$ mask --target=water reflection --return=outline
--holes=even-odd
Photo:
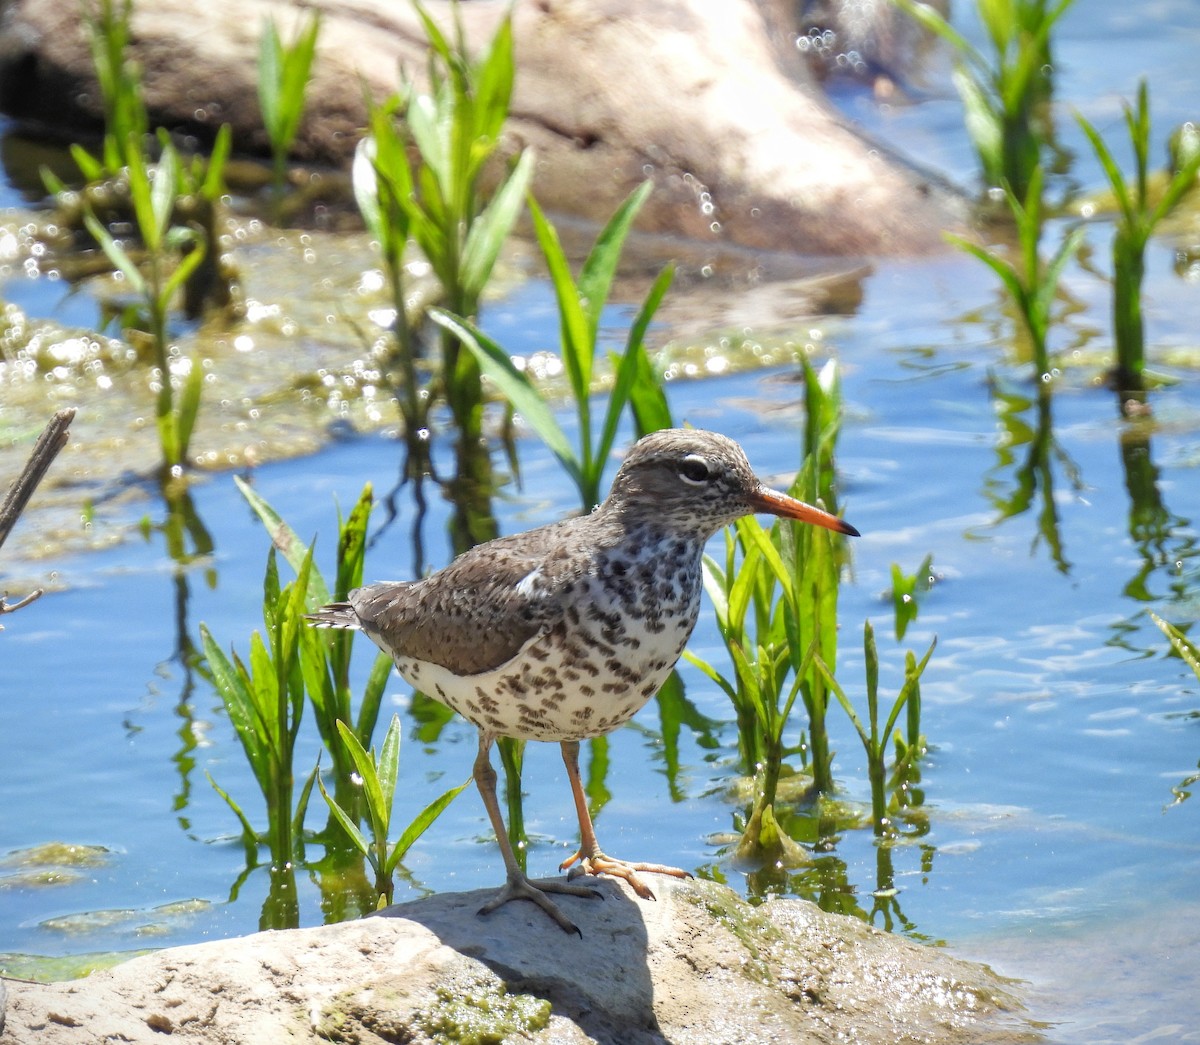
[[[1124,595],[1138,602],[1156,601],[1160,597],[1149,591],[1149,580],[1157,569],[1171,566],[1194,554],[1195,538],[1189,533],[1180,534],[1173,545],[1170,539],[1189,525],[1189,520],[1171,513],[1164,502],[1159,482],[1160,473],[1152,458],[1150,428],[1145,422],[1134,420],[1121,424],[1119,444],[1125,487],[1129,497],[1128,531],[1142,564],[1121,590]],[[1186,597],[1186,586],[1181,580],[1170,584],[1175,600]]]
[[[1055,487],[1057,482],[1065,480],[1072,492],[1079,493],[1084,487],[1079,467],[1062,446],[1054,433],[1052,395],[1047,387],[1039,387],[1034,395],[1017,390],[994,378],[989,388],[1002,434],[996,449],[996,464],[984,477],[984,494],[998,512],[994,525],[1027,512],[1040,500],[1034,549],[1043,540],[1058,571],[1065,575],[1071,570],[1062,539]]]

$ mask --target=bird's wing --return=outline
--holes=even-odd
[[[506,538],[501,538],[465,553],[441,571],[414,583],[369,585],[350,593],[350,599],[367,632],[385,643],[390,652],[436,663],[463,676],[494,670],[513,658],[530,639],[552,626],[564,614],[552,584],[538,583],[541,577],[557,573],[563,560],[561,523]]]

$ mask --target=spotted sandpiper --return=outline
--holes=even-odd
[[[609,496],[595,511],[476,546],[439,571],[417,581],[376,583],[350,591],[346,602],[326,606],[309,618],[318,626],[361,629],[394,660],[398,673],[411,685],[451,707],[479,729],[479,741],[473,774],[503,855],[508,880],[499,894],[479,911],[483,915],[518,897],[537,903],[564,931],[579,932],[546,893],[595,896],[595,891],[573,881],[582,873],[623,877],[641,898],[654,899],[638,871],[687,877],[680,868],[611,859],[599,848],[578,769],[579,741],[615,731],[647,703],[672,671],[697,621],[702,581],[701,561],[704,544],[718,529],[748,514],[769,513],[857,536],[857,531],[837,517],[765,486],[755,475],[741,447],[723,435],[701,430],[673,429],[648,434],[632,447],[615,477]],[[560,742],[580,826],[580,849],[559,868],[574,866],[568,879],[528,880],[514,857],[500,811],[489,748],[497,737]]]

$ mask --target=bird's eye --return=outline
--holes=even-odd
[[[698,485],[707,482],[712,475],[708,464],[702,457],[693,454],[683,458],[679,465],[679,473],[685,482]]]

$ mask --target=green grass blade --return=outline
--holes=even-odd
[[[1138,215],[1126,181],[1107,144],[1089,121],[1078,112],[1074,114],[1077,122],[1089,140],[1116,198],[1124,219],[1131,229],[1136,228],[1138,224]]]
[[[98,220],[89,208],[83,215],[85,225],[108,259],[125,277],[134,293],[139,296],[144,296],[146,292],[146,283],[140,271],[129,256],[107,229]]]
[[[619,207],[602,230],[583,265],[578,279],[578,289],[584,304],[591,341],[596,339],[602,310],[608,298],[625,242],[638,213],[653,189],[653,182],[647,181],[634,190]]]
[[[320,771],[320,765],[319,760],[305,780],[300,793],[292,823],[292,836],[296,843],[300,859],[304,859],[304,826],[313,788]]]
[[[447,791],[432,802],[410,823],[392,849],[388,857],[385,869],[389,874],[411,847],[458,795],[470,785],[471,780],[469,779],[462,784]]]
[[[852,704],[826,664],[819,654],[814,654],[813,663],[824,680],[830,692],[832,692],[854,726],[865,748],[870,749],[871,740]]]
[[[205,774],[210,784],[219,796],[224,799],[238,820],[242,830],[242,839],[248,868],[257,864],[259,843],[257,834],[239,805],[213,778],[206,769]]]
[[[538,206],[535,199],[530,194],[528,204],[539,244],[554,288],[560,316],[562,358],[576,402],[585,402],[590,394],[593,344],[588,332],[588,321],[580,291],[573,278],[556,231]]]
[[[937,641],[936,636],[920,662],[906,667],[906,677],[900,693],[892,708],[884,729],[880,736],[882,741],[886,742],[886,738],[890,737],[900,713],[914,692],[918,691],[919,681],[936,647]],[[910,663],[912,655],[910,651],[909,656]]]
[[[386,803],[373,754],[367,752],[351,728],[340,719],[337,723],[337,730],[346,751],[350,756],[357,770],[373,823],[377,832],[386,835],[387,825],[386,810],[390,805],[390,798]]]
[[[259,494],[239,476],[234,476],[235,485],[263,523],[274,545],[284,556],[298,575],[308,552],[308,546]],[[319,570],[313,568],[308,575],[308,606],[314,609],[331,601],[330,594]]]
[[[969,254],[987,266],[996,274],[1015,301],[1019,303],[1025,299],[1026,290],[1014,268],[1006,261],[990,253],[985,249],[973,242],[951,233],[944,233],[944,238],[959,249]]]
[[[464,248],[461,276],[463,285],[472,296],[477,297],[483,290],[491,274],[500,251],[519,215],[534,168],[533,149],[525,149],[512,171],[486,207],[471,225]]]
[[[674,265],[667,265],[657,277],[631,327],[626,342],[626,349],[618,364],[613,388],[610,393],[600,439],[596,451],[596,460],[601,461],[606,459],[615,440],[621,415],[637,389],[642,405],[642,421],[647,423],[662,422],[658,427],[670,427],[671,421],[665,395],[646,358],[643,343],[645,334],[653,317],[673,279]],[[644,387],[648,379],[654,387]]]
[[[693,653],[689,649],[685,649],[682,655],[688,662],[698,669],[720,688],[721,688],[736,706],[738,701],[738,693],[736,687],[707,662]]]
[[[435,307],[428,312],[434,322],[455,334],[475,356],[483,373],[496,384],[502,394],[533,429],[571,475],[576,484],[582,483],[582,472],[573,448],[547,403],[533,385],[527,374],[517,369],[505,351],[468,321]]]
[[[783,590],[785,598],[791,599],[793,592],[793,574],[784,562],[779,550],[772,541],[768,531],[751,516],[737,521],[738,533],[749,538],[755,545]]]
[[[328,793],[318,773],[317,780],[317,785],[333,816],[358,850],[364,854],[373,864],[374,858],[371,844],[357,824]]]
[[[368,738],[373,732],[377,721],[382,699],[393,665],[392,659],[381,651],[377,656],[368,679],[356,723],[356,733],[361,738]]]

